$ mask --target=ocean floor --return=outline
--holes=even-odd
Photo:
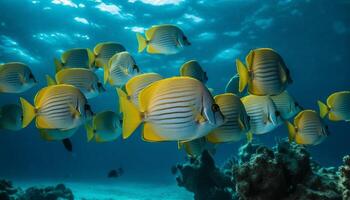
[[[189,192],[184,189],[177,186],[175,182],[173,184],[165,183],[147,183],[121,181],[117,179],[113,181],[99,182],[64,182],[65,186],[71,189],[74,195],[74,199],[83,200],[150,200],[159,199],[176,200],[193,199],[193,194]],[[21,188],[26,189],[32,186],[38,186],[42,187],[47,186],[53,186],[58,184],[62,182],[52,181],[13,181],[14,185]]]

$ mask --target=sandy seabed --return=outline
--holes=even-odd
[[[57,185],[58,183],[62,183],[72,190],[74,195],[74,199],[81,200],[155,200],[159,199],[176,200],[189,200],[193,199],[193,194],[177,186],[176,183],[172,184],[152,183],[130,182],[118,180],[113,181],[103,182],[81,182],[75,181],[67,182],[45,181],[14,181],[14,185],[26,189],[32,186],[42,187],[49,186]]]

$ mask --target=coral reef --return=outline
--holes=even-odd
[[[342,188],[343,192],[342,194],[343,196],[343,200],[350,200],[350,155],[348,155],[343,158],[343,165],[339,167],[340,177],[340,184]]]
[[[250,143],[243,146],[239,149],[238,159],[232,158],[228,160],[222,168],[218,168],[215,164],[213,158],[205,151],[197,158],[192,158],[189,163],[181,164],[177,164],[177,181],[179,186],[185,188],[195,194],[195,199],[201,200],[218,199],[220,198],[212,198],[211,194],[219,193],[224,190],[226,197],[221,199],[264,200],[276,199],[287,200],[305,199],[340,200],[342,199],[339,174],[335,168],[324,168],[312,160],[305,148],[299,145],[285,141],[280,141],[273,149],[261,145]],[[345,167],[341,168],[344,188],[349,188],[349,169],[350,157],[344,159]],[[348,198],[349,189],[344,189],[344,198]]]
[[[31,187],[24,191],[23,190],[19,188],[15,188],[11,182],[6,180],[0,180],[0,199],[3,200],[73,200],[74,198],[73,194],[70,189],[66,188],[63,184],[58,184],[58,185],[54,187],[50,186],[45,188]]]

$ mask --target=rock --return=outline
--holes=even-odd
[[[11,181],[5,180],[0,180],[0,199],[3,200],[22,200],[23,191],[19,188],[15,188],[12,183]]]
[[[63,184],[59,184],[55,187],[50,186],[48,187],[42,188],[32,187],[28,188],[25,192],[25,200],[73,200],[74,198],[73,194],[70,189],[66,188]]]
[[[339,171],[340,177],[339,181],[341,186],[342,192],[343,200],[350,200],[350,155],[348,155],[343,158],[343,165],[339,167]]]

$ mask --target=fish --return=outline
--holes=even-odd
[[[250,129],[249,117],[246,111],[244,106],[239,97],[232,93],[223,93],[225,94],[215,95],[214,99],[216,103],[219,107],[225,118],[225,123],[214,130],[206,136],[207,140],[212,143],[223,143],[237,141],[241,140],[246,134]]]
[[[145,37],[139,33],[136,33],[138,44],[138,52],[141,52],[147,47],[146,51],[151,54],[163,54],[168,55],[175,54],[181,51],[185,46],[189,46],[191,44],[181,29],[174,25],[170,25],[166,24],[164,25],[159,25],[153,26],[145,32]]]
[[[72,152],[73,151],[73,147],[72,143],[70,139],[66,138],[67,139],[63,139],[62,142],[65,148],[68,152]]]
[[[116,170],[114,169],[109,172],[107,176],[109,178],[116,178],[122,175],[123,175],[124,171],[123,168],[118,168],[118,170]]]
[[[211,143],[207,141],[208,140],[204,137],[202,137],[200,138],[186,142],[179,142],[178,144],[178,148],[181,149],[183,148],[189,157],[197,157],[201,155],[204,150],[207,150],[211,155],[215,155],[217,145]]]
[[[219,106],[215,103],[213,98],[207,88],[198,80],[188,77],[170,77],[172,78],[163,79],[153,83],[142,90],[139,95],[139,109],[133,104],[127,101],[127,95],[119,88],[121,106],[123,107],[123,138],[125,139],[129,137],[142,122],[143,124],[142,139],[149,142],[166,141],[190,141],[204,136],[217,127],[224,123],[224,117],[221,112]]]
[[[282,122],[281,116],[275,105],[272,100],[269,96],[263,96],[249,95],[242,98],[241,99],[242,102],[244,106],[249,117],[250,127],[251,127],[250,132],[254,134],[264,134],[269,132],[273,130],[279,126]]]
[[[271,95],[277,95],[281,93],[286,89],[287,85],[292,83],[292,81],[289,70],[285,64],[281,56],[277,52],[272,49],[268,48],[258,48],[250,51],[246,58],[246,65],[241,62],[238,58],[236,61],[236,65],[239,76],[239,90],[241,93],[248,84],[248,93],[251,94],[260,96]]]
[[[46,77],[48,85],[65,84],[72,85],[78,88],[84,94],[87,99],[89,99],[93,98],[97,96],[101,93],[106,91],[102,84],[95,73],[88,69],[78,68],[69,68],[61,70],[55,74],[55,80],[48,75],[46,75]]]
[[[28,90],[37,84],[37,82],[31,70],[28,66],[23,63],[17,62],[8,62],[10,63],[0,64],[0,93],[20,93],[24,92]]]
[[[115,140],[121,136],[122,130],[122,120],[119,116],[119,115],[114,112],[110,111],[106,111],[98,113],[92,118],[91,126],[88,122],[86,126],[88,141],[91,141],[94,137],[96,142],[106,142]]]
[[[22,129],[29,125],[31,121],[35,118],[36,126],[39,129],[54,129],[67,130],[75,128],[82,124],[93,115],[91,108],[82,92],[77,88],[71,85],[63,84],[59,84],[61,85],[56,85],[45,87],[38,91],[34,99],[34,106],[30,104],[27,100],[21,97],[20,100],[22,106],[23,114]]]
[[[123,86],[129,79],[139,74],[140,70],[136,63],[134,59],[129,52],[124,51],[116,54],[112,56],[113,57],[109,60],[108,67],[104,68],[104,84],[108,81],[110,85],[114,86],[119,87]]]
[[[294,124],[291,123],[287,121],[286,123],[288,128],[289,135],[289,139],[290,141],[294,141],[298,144],[305,145],[317,145],[321,143],[329,134],[328,126],[324,124],[324,123],[319,115],[316,111],[312,110],[304,110],[300,112],[299,112],[297,116],[294,118]]]
[[[327,116],[328,116],[329,120],[334,121],[345,121],[350,122],[350,91],[342,91],[340,92],[336,92],[331,95],[327,98],[327,104],[324,103],[320,101],[318,101],[319,108],[320,112],[320,116],[323,118]]]
[[[0,129],[4,129],[13,131],[17,131],[22,129],[22,107],[16,104],[7,104],[0,107]]]
[[[76,49],[71,49],[64,52],[61,57],[61,60],[60,60],[56,58],[55,57],[54,62],[56,69],[56,73],[63,69],[68,68],[78,68],[95,69],[94,65],[94,61],[95,57],[93,52],[90,49],[86,48],[74,48]]]
[[[67,130],[53,129],[38,129],[38,130],[40,134],[41,138],[47,141],[61,141],[64,147],[68,152],[72,152],[73,148],[73,146],[71,141],[69,138],[73,136],[77,131],[80,128],[78,127],[70,129]]]
[[[126,51],[126,50],[123,45],[120,44],[115,42],[100,42],[102,43],[98,43],[93,50],[95,57],[95,65],[96,67],[105,68],[108,64],[110,58],[115,54],[121,52]]]
[[[139,101],[138,97],[140,92],[146,87],[152,83],[160,80],[164,78],[160,75],[156,73],[147,73],[143,74],[137,75],[131,78],[125,85],[125,92],[127,96],[127,99],[137,107],[139,108]],[[119,110],[121,113],[123,112],[122,107],[120,107]],[[120,96],[118,92],[118,97],[122,96],[122,93]]]
[[[225,87],[225,93],[232,93],[240,97],[246,96],[247,95],[247,91],[240,92],[239,89],[239,74],[235,74],[229,81]]]
[[[205,84],[208,80],[207,74],[202,68],[196,60],[190,60],[182,65],[180,69],[180,76],[188,76],[196,79],[200,81]]]
[[[274,103],[277,109],[280,113],[283,120],[285,120],[289,119],[293,117],[302,110],[302,108],[298,102],[287,92],[289,91],[285,91],[280,94],[275,96],[270,96],[270,97]]]

